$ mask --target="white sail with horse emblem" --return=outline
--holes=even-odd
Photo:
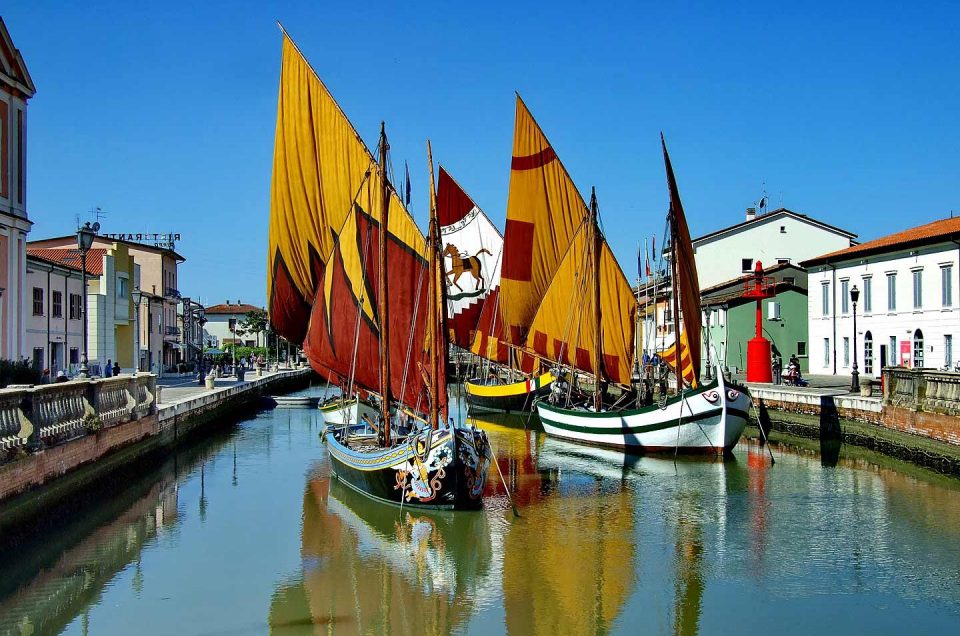
[[[502,235],[486,215],[440,165],[437,192],[437,211],[440,222],[447,290],[447,317],[453,343],[464,348],[470,347],[484,304],[488,299],[495,298],[500,281],[500,266],[503,243]]]

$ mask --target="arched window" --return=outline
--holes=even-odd
[[[864,372],[867,374],[873,374],[873,337],[871,331],[866,331],[864,338]]]
[[[913,338],[913,364],[914,368],[923,368],[923,351],[924,347],[923,342],[923,335],[921,330],[917,329],[914,333]]]

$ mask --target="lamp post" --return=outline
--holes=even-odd
[[[204,344],[203,329],[207,321],[205,317],[201,316],[197,321],[198,327],[200,347],[198,363],[198,383],[203,387],[205,378],[204,371]]]
[[[77,243],[81,256],[82,285],[83,301],[83,320],[82,324],[83,334],[83,347],[79,374],[79,378],[89,378],[88,359],[88,300],[86,260],[87,253],[91,248],[100,224],[95,222],[92,226],[88,220],[77,232]]]
[[[136,332],[135,347],[135,355],[136,359],[133,374],[135,377],[140,369],[140,360],[141,356],[140,347],[140,335],[141,331],[140,324],[140,306],[142,298],[142,292],[139,287],[135,287],[131,294],[136,308],[135,328]]]
[[[860,292],[855,284],[850,290],[850,296],[853,306],[853,360],[851,382],[851,392],[855,392],[859,391],[859,376],[857,358],[857,338],[856,315],[857,304]]]

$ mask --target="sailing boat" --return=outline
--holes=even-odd
[[[747,422],[750,397],[744,388],[728,383],[719,371],[715,381],[704,385],[699,382],[701,341],[700,328],[701,313],[698,281],[693,249],[677,186],[665,143],[661,137],[670,198],[669,222],[672,238],[671,261],[674,314],[678,328],[671,358],[678,388],[677,394],[661,403],[639,408],[606,408],[601,389],[602,382],[596,381],[591,404],[561,406],[555,394],[552,401],[538,401],[537,408],[545,432],[549,435],[597,445],[629,448],[646,452],[677,451],[723,452],[731,449],[738,441]],[[594,333],[601,339],[601,323],[607,311],[617,309],[602,301],[600,279],[595,274],[592,278],[594,303]],[[591,199],[591,233],[597,250],[604,242],[599,226],[596,196]]]
[[[276,255],[271,282],[271,320],[276,316],[281,333],[299,328],[295,321],[307,313],[302,342],[310,365],[319,373],[336,379],[347,396],[376,395],[377,415],[339,425],[327,425],[323,433],[335,475],[347,485],[371,497],[388,502],[436,508],[479,507],[491,450],[483,432],[446,425],[446,330],[438,227],[434,202],[431,158],[431,232],[427,242],[390,183],[387,172],[388,137],[382,124],[376,160],[285,32],[275,156],[271,222],[271,253]],[[306,288],[312,300],[307,312],[298,303]],[[341,215],[330,208],[340,203],[346,208]]]

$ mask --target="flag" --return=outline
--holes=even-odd
[[[411,202],[411,188],[410,175],[408,165],[405,160],[405,195],[404,199],[405,205],[409,206]]]
[[[652,276],[652,271],[650,263],[650,256],[648,251],[645,256],[645,273],[648,278]]]
[[[763,196],[760,201],[759,200],[758,206],[761,210],[765,208],[766,200],[766,196]]]
[[[643,276],[643,262],[645,254],[644,253],[644,248],[638,245],[638,259],[637,263],[638,267],[638,279]]]

